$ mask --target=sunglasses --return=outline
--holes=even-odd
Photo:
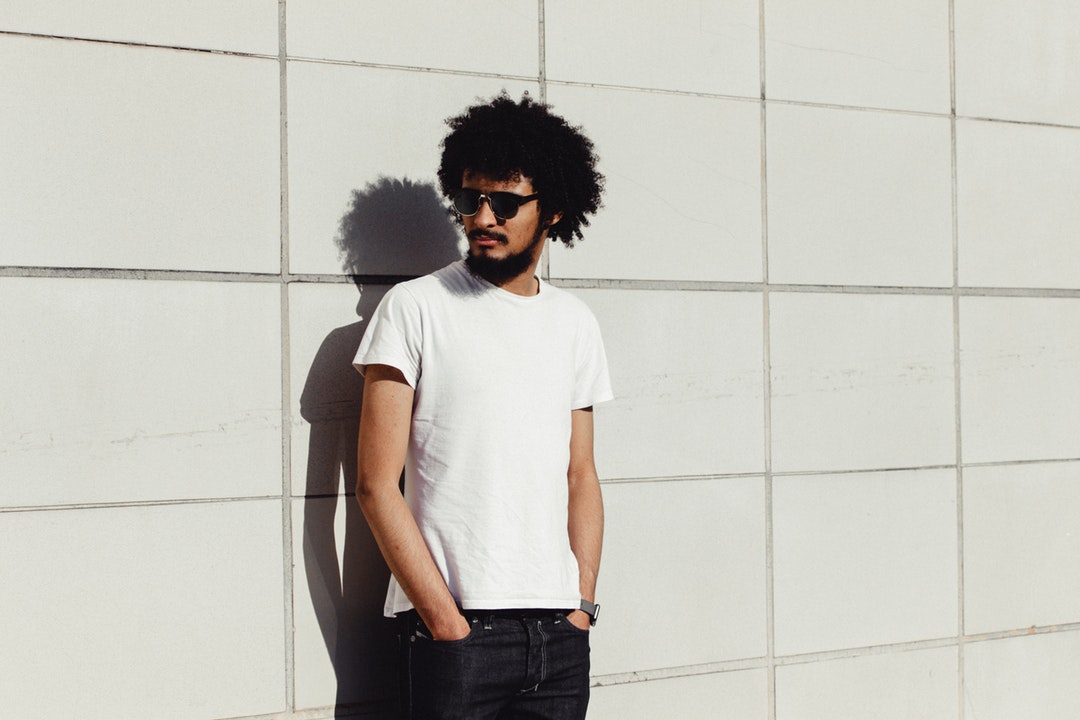
[[[462,188],[454,195],[453,200],[454,208],[463,216],[471,216],[479,212],[483,200],[487,200],[492,212],[497,219],[508,220],[514,217],[518,212],[520,206],[539,197],[537,193],[523,196],[508,192],[494,192],[487,194],[482,193],[478,190],[469,188]]]

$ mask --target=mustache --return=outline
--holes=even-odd
[[[508,238],[505,234],[476,228],[468,233],[468,238],[472,240],[478,240],[482,238],[487,239],[493,239],[502,244],[508,244]]]

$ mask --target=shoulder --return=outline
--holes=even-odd
[[[385,298],[391,301],[416,305],[424,305],[449,295],[459,294],[457,288],[465,281],[458,265],[461,263],[453,263],[431,274],[403,281],[395,285],[387,291]]]
[[[552,307],[556,308],[558,312],[569,320],[576,320],[587,325],[596,325],[597,321],[592,310],[584,299],[574,292],[545,283],[541,291],[549,293],[549,301]]]

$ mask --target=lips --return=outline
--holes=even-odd
[[[490,248],[507,243],[507,239],[504,237],[483,232],[473,231],[468,237],[480,247]]]

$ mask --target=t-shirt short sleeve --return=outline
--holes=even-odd
[[[420,309],[415,297],[404,286],[398,285],[388,291],[377,308],[366,329],[353,362],[354,367],[363,375],[368,365],[381,364],[393,367],[401,371],[409,385],[415,389],[421,373],[422,324]]]
[[[580,409],[613,399],[613,395],[606,354],[598,323],[590,311],[584,317],[578,343],[577,371],[575,381],[572,409]]]

